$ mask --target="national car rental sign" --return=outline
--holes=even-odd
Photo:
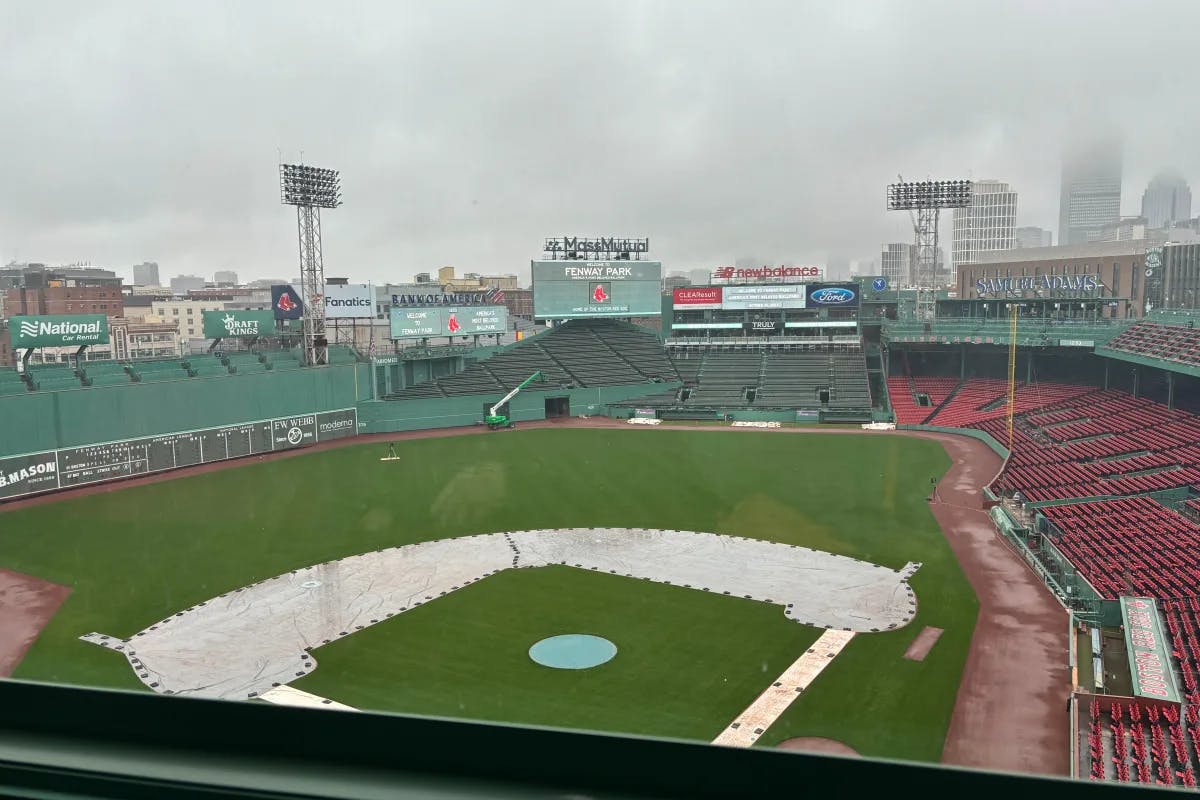
[[[9,321],[11,341],[14,348],[31,348],[51,346],[74,346],[106,343],[110,342],[107,318],[104,314],[81,314],[77,315],[49,315],[12,317]]]

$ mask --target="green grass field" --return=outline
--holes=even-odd
[[[937,443],[900,437],[689,431],[532,430],[481,436],[406,441],[396,447],[403,461],[381,464],[382,445],[346,447],[0,514],[0,565],[74,587],[73,593],[17,669],[20,678],[142,689],[122,657],[76,640],[88,630],[127,636],[171,613],[234,588],[298,567],[384,547],[465,534],[530,528],[603,526],[690,529],[802,544],[899,568],[908,560],[924,562],[913,581],[920,610],[914,623],[895,632],[859,635],[761,740],[764,745],[802,734],[837,738],[867,755],[930,760],[939,758],[978,606],[924,500],[930,479],[950,464]],[[820,634],[788,620],[777,606],[566,568],[546,568],[503,573],[314,651],[320,667],[296,686],[362,708],[711,739]],[[621,649],[616,659],[594,670],[567,673],[536,666],[525,655],[533,641],[563,632],[592,632],[612,639]],[[947,631],[924,662],[903,660],[905,648],[926,624]]]

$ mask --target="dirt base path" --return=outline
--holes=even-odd
[[[778,749],[815,753],[823,753],[852,756],[859,756],[858,752],[848,745],[836,740],[818,737],[798,737],[785,740],[777,745]]]
[[[1070,691],[1067,646],[1067,614],[1060,604],[996,531],[982,507],[982,487],[998,473],[1002,459],[981,442],[965,436],[923,433],[914,435],[940,440],[954,463],[938,487],[938,499],[930,506],[979,600],[980,611],[943,752],[943,763],[996,770],[1059,775],[1069,775],[1069,725],[1065,710]]]
[[[52,583],[24,574],[0,568],[0,677],[9,677],[49,620],[57,611],[71,591],[70,587]]]

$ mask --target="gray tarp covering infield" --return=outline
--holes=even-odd
[[[222,595],[180,612],[124,640],[91,632],[81,639],[122,652],[142,681],[158,692],[233,699],[253,697],[316,669],[313,649],[505,569],[559,564],[783,605],[786,616],[805,624],[864,632],[883,630],[907,624],[916,613],[916,599],[907,581],[920,565],[910,564],[900,571],[842,556],[790,545],[708,533],[641,529],[599,528],[538,530],[478,535],[426,542],[367,553],[290,572]]]

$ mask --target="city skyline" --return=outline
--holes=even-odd
[[[1139,214],[1140,191],[1164,163],[1200,177],[1200,154],[1182,132],[1200,123],[1200,112],[1177,100],[1185,94],[1188,20],[1200,21],[1194,3],[1160,4],[1177,23],[1161,31],[1130,30],[1108,15],[1095,15],[1080,38],[1077,14],[1068,8],[996,5],[981,29],[978,8],[949,2],[845,8],[765,3],[745,10],[698,1],[681,17],[676,6],[595,6],[569,13],[554,4],[463,6],[450,2],[417,10],[375,5],[340,11],[308,3],[231,6],[228,14],[134,2],[110,9],[64,0],[39,10],[15,8],[6,21],[6,47],[0,50],[0,84],[10,116],[39,124],[5,126],[0,142],[13,155],[0,202],[0,261],[92,262],[123,271],[144,260],[157,261],[166,275],[233,270],[245,279],[295,272],[295,213],[279,203],[277,162],[298,160],[341,170],[345,205],[324,221],[326,270],[364,280],[400,279],[450,263],[465,271],[526,273],[545,235],[649,235],[654,256],[676,270],[709,269],[747,252],[773,253],[779,263],[824,264],[829,253],[857,262],[873,259],[881,242],[908,239],[906,221],[885,211],[884,187],[896,179],[999,177],[1021,191],[1016,225],[1055,228],[1063,145],[1092,130],[1114,130],[1125,139],[1123,215]],[[1158,52],[1155,64],[1092,59],[1098,48],[1117,45]],[[934,47],[956,69],[926,72],[905,57],[920,47]],[[1136,125],[1128,107],[1176,107],[1171,125]],[[579,30],[610,43],[613,56],[599,61],[580,57]],[[36,64],[63,41],[72,41],[70,58],[49,72]],[[871,55],[831,72],[848,45]],[[517,10],[540,20],[536,28],[510,24]],[[763,57],[746,59],[739,43],[756,40]],[[293,110],[315,98],[314,112],[299,120]],[[795,87],[784,96],[770,88],[781,81]],[[978,86],[988,86],[988,104],[978,104]]]

